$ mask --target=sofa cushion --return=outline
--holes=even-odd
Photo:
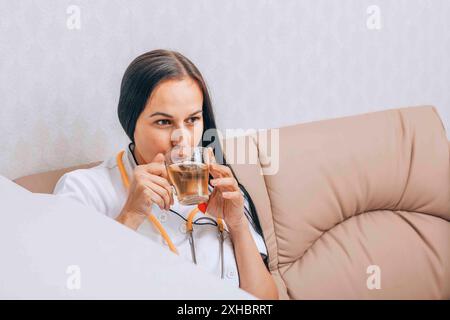
[[[101,163],[103,161],[99,161],[91,163],[79,165],[51,171],[33,174],[21,177],[12,181],[21,186],[34,193],[45,193],[49,194],[53,193],[54,188],[61,176],[68,172],[78,169],[85,169],[93,167]]]
[[[265,223],[273,228],[264,231],[275,236],[267,239],[273,273],[280,276],[285,287],[280,289],[283,298],[303,299],[328,298],[384,299],[397,298],[450,298],[450,186],[449,149],[444,127],[434,107],[426,106],[388,110],[285,127],[279,129],[279,172],[264,177],[272,213],[272,223]],[[259,157],[264,157],[267,147],[258,143]],[[380,279],[381,289],[372,286],[374,279]],[[265,222],[269,217],[261,217]]]

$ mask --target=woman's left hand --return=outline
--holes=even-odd
[[[229,167],[223,165],[217,164],[212,149],[209,148],[210,152],[210,158],[209,171],[213,178],[210,182],[214,188],[212,193],[209,198],[207,208],[207,213],[215,217],[223,218],[230,231],[235,228],[243,226],[247,223],[246,217],[244,213],[244,198],[238,185],[237,181],[234,177]]]

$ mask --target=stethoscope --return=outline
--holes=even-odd
[[[221,278],[224,279],[224,232],[223,219],[219,218],[216,221],[208,217],[202,217],[193,222],[193,218],[199,211],[205,213],[206,211],[207,204],[200,204],[190,212],[187,219],[172,209],[168,209],[186,221],[186,231],[188,235],[192,259],[195,265],[197,263],[195,245],[193,234],[193,224],[200,225],[206,225],[206,224],[218,226],[219,249],[221,268]],[[178,255],[178,251],[164,228],[156,217],[151,212],[148,216],[149,219],[160,233],[168,245],[171,251]],[[125,151],[123,150],[118,153],[117,158],[116,158],[122,181],[127,190],[129,187],[129,179],[122,160]],[[198,221],[205,219],[213,221],[213,223],[208,222],[198,223]]]

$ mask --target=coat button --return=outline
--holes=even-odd
[[[161,213],[159,216],[159,220],[161,223],[165,223],[167,220],[167,214],[165,213]]]
[[[232,279],[236,277],[236,271],[234,270],[229,270],[227,273],[227,277],[230,279]]]
[[[186,234],[187,228],[186,229],[186,225],[185,223],[181,223],[179,227],[179,231],[183,234]]]

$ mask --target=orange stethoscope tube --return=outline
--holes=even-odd
[[[151,213],[150,213],[148,217],[149,219],[157,229],[168,244],[170,250],[176,254],[179,254],[177,249],[168,235],[166,231],[157,218]],[[116,158],[119,170],[121,175],[122,181],[126,189],[130,188],[129,187],[129,179],[122,160],[124,152],[122,149],[119,153]],[[192,232],[193,228],[192,223],[193,225],[193,219],[196,213],[201,210],[197,206],[189,213],[188,218],[186,224],[186,228],[188,232]],[[223,221],[220,217],[217,220],[219,230],[223,232]]]

